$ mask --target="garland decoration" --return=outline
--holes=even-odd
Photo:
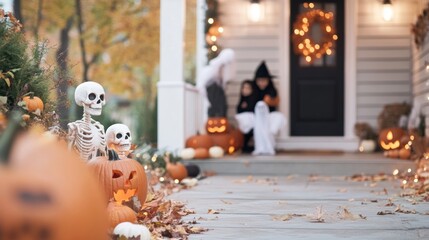
[[[207,57],[209,62],[213,58],[217,57],[221,49],[218,43],[219,37],[223,33],[224,29],[221,25],[219,18],[218,10],[219,6],[218,0],[206,0],[206,6],[207,6],[206,10],[205,25],[206,43],[206,47],[208,50]]]
[[[333,25],[334,14],[331,12],[325,12],[319,9],[314,9],[303,13],[299,15],[293,25],[293,31],[292,38],[295,54],[301,55],[305,57],[306,62],[310,63],[314,60],[322,57],[326,54],[327,55],[332,55],[333,51],[334,42],[339,39],[335,29]],[[320,41],[313,40],[310,33],[314,23],[320,25],[322,34]]]
[[[428,32],[429,18],[429,3],[424,9],[420,15],[418,17],[415,23],[416,24],[412,24],[411,31],[414,36],[414,42],[418,50],[419,49],[421,48],[425,41],[426,36]]]

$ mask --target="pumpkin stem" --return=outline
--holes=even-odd
[[[31,98],[29,99],[34,99],[34,92],[29,92],[25,94],[24,93],[23,97],[28,96]]]
[[[121,159],[119,157],[115,150],[109,149],[108,152],[108,160],[111,161],[116,161]]]
[[[10,121],[8,121],[8,126],[1,136],[0,139],[0,163],[4,163],[7,164],[8,162],[10,152],[14,141],[21,129],[20,120],[21,122],[21,113],[18,111],[13,111],[10,115]]]

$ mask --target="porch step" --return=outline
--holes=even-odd
[[[227,156],[221,159],[193,160],[188,160],[184,163],[192,163],[198,165],[202,171],[209,171],[214,172],[219,175],[261,175],[270,176],[291,175],[295,174],[300,175],[311,175],[338,176],[349,176],[355,174],[373,174],[382,173],[390,174],[396,169],[405,172],[408,168],[415,169],[415,165],[414,161],[385,158],[381,153],[373,153],[369,154],[363,153],[342,153],[340,154],[325,154],[317,155],[295,154],[285,154],[273,156],[259,156],[245,155]]]

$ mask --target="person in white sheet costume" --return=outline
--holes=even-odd
[[[210,103],[207,97],[207,87],[214,83],[225,89],[227,82],[233,80],[235,77],[236,72],[235,67],[235,52],[231,49],[223,49],[217,57],[211,60],[208,65],[203,67],[198,77],[196,85],[203,99],[202,110],[203,115],[202,124],[199,130],[203,131],[208,118],[208,110],[210,106]]]
[[[286,124],[286,120],[283,114],[275,110],[279,103],[279,97],[272,81],[273,76],[269,72],[264,60],[259,66],[257,70],[253,81],[255,90],[254,92],[257,103],[253,112],[244,112],[236,114],[236,119],[240,129],[245,135],[247,137],[253,132],[255,144],[253,154],[256,155],[275,155],[275,136]]]

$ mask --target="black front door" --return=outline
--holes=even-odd
[[[290,67],[291,127],[291,136],[344,136],[344,11],[344,0],[317,0],[311,1],[291,0],[291,14]],[[326,19],[312,21],[311,17],[317,14],[326,15]],[[295,33],[300,40],[291,40]],[[306,25],[307,21],[311,21],[311,25]],[[322,47],[325,51],[319,51]]]

